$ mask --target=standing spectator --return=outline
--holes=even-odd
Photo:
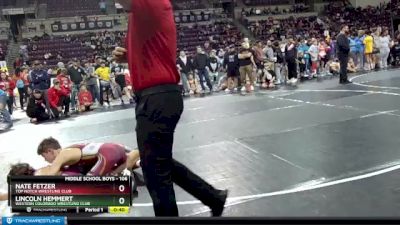
[[[340,33],[337,37],[337,50],[338,58],[340,62],[340,84],[347,84],[352,83],[352,82],[348,80],[347,73],[347,68],[349,57],[350,46],[348,38],[349,28],[346,24],[341,29]]]
[[[366,35],[363,42],[365,47],[365,51],[366,63],[367,70],[372,70],[373,68],[373,55],[374,43],[373,38],[371,35],[371,31],[367,30],[366,33]]]
[[[32,92],[30,81],[31,80],[29,71],[28,67],[23,67],[21,72],[21,76],[24,81],[25,81],[25,85],[26,95],[27,93],[26,98],[30,97],[29,96]],[[25,99],[25,102],[27,102],[26,100],[28,99]]]
[[[256,45],[253,47],[254,57],[255,62],[257,66],[257,74],[259,75],[261,75],[263,70],[264,70],[264,62],[266,58],[266,55],[264,51],[264,47],[262,42],[260,41],[258,41]],[[260,76],[259,77],[256,79],[260,79]],[[268,44],[267,45],[268,47]]]
[[[204,80],[205,80],[210,91],[211,93],[213,90],[213,89],[209,76],[208,72],[207,67],[209,63],[209,58],[201,47],[198,47],[196,56],[195,56],[193,61],[193,65],[199,77],[201,86],[203,91],[205,92],[206,88],[204,85]]]
[[[93,101],[96,100],[98,104],[100,101],[99,95],[98,78],[95,74],[95,68],[88,62],[86,62],[85,61],[83,70],[84,69],[86,74],[86,78],[85,82],[88,90],[91,94],[93,98]]]
[[[216,55],[216,50],[211,50],[210,55],[208,62],[207,69],[209,70],[210,74],[213,79],[213,83],[215,84],[216,83],[219,76],[219,72],[220,66],[219,61]]]
[[[319,45],[319,50],[320,72],[323,76],[328,74],[328,70],[327,67],[328,61],[330,60],[328,52],[330,51],[330,49],[329,45],[327,45],[324,39],[321,39]]]
[[[254,60],[254,56],[251,50],[250,49],[250,44],[246,41],[242,43],[242,47],[238,54],[239,64],[240,82],[242,87],[241,90],[242,92],[246,91],[251,92],[254,91],[254,84],[255,82],[253,74],[253,70],[257,67]],[[247,90],[246,90],[247,82],[247,78],[249,79],[250,83]]]
[[[289,81],[287,83],[295,85],[297,82],[297,65],[296,61],[298,53],[297,51],[296,44],[296,42],[292,39],[294,38],[290,38],[285,48],[285,57],[288,69],[288,77]]]
[[[48,71],[43,70],[40,61],[36,60],[33,64],[33,69],[30,74],[31,88],[33,90],[37,89],[38,90],[47,90],[50,86],[50,77],[47,72]]]
[[[22,61],[21,57],[17,57],[15,61],[14,62],[13,66],[16,74],[18,74],[20,71],[20,69],[23,65],[23,59]]]
[[[104,94],[106,94],[106,98],[105,100],[107,104],[107,106],[110,106],[110,98],[109,93],[111,89],[111,76],[110,78],[111,71],[109,67],[106,67],[106,66],[105,62],[102,62],[100,67],[96,69],[95,74],[99,77],[100,83],[100,103],[103,107],[104,101]]]
[[[85,85],[81,85],[80,91],[79,94],[79,111],[81,112],[90,111],[93,104],[93,99],[91,94],[87,89]]]
[[[356,35],[355,33],[351,33],[351,34],[349,38],[349,44],[350,48],[349,57],[352,58],[354,62],[358,61],[356,60],[358,48],[357,50]]]
[[[7,101],[7,106],[9,114],[12,115],[13,113],[14,95],[14,90],[16,87],[16,85],[14,81],[4,72],[0,72],[0,89],[4,91],[7,95],[8,96]]]
[[[112,72],[114,75],[116,84],[118,85],[120,91],[121,103],[124,104],[124,102],[122,96],[123,92],[128,98],[131,105],[133,103],[133,99],[131,95],[130,94],[129,90],[127,90],[127,87],[125,79],[125,72],[124,74],[125,69],[123,65],[116,63],[114,67],[112,68]]]
[[[267,43],[266,47],[263,50],[265,57],[263,62],[261,63],[263,64],[261,68],[262,68],[261,74],[261,82],[264,83],[265,81],[265,74],[266,72],[271,74],[275,77],[274,79],[278,79],[276,78],[275,69],[275,65],[276,59],[274,49],[272,45],[272,41],[268,40]],[[282,79],[280,76],[279,79]],[[277,82],[276,80],[274,81]]]
[[[100,67],[101,67],[102,61],[101,57],[97,57],[95,61],[96,61],[94,67],[95,71],[96,70]]]
[[[29,98],[26,112],[28,117],[30,118],[30,122],[33,123],[37,123],[49,120],[50,118],[49,114],[46,111],[47,108],[46,105],[47,104],[43,93],[39,90],[34,90],[30,98]]]
[[[273,47],[274,57],[276,60],[274,67],[274,70],[277,80],[275,83],[276,85],[280,85],[284,80],[281,73],[283,66],[285,62],[284,56],[282,51],[280,47],[280,45],[278,41],[276,41],[273,43]]]
[[[54,79],[53,82],[53,87],[49,88],[47,98],[48,96],[48,100],[50,108],[54,117],[57,119],[59,118],[61,113],[63,112],[63,107],[64,109],[64,117],[69,117],[68,112],[69,114],[69,106],[70,102],[69,100],[69,96],[65,89],[62,88],[61,85],[60,81],[58,79]]]
[[[193,67],[191,58],[187,56],[185,51],[180,51],[180,54],[178,58],[177,59],[177,67],[180,73],[181,78],[185,94],[190,92],[190,88],[188,82],[188,75],[191,71],[192,73],[192,67]]]
[[[72,62],[72,66],[68,68],[68,75],[69,75],[72,82],[71,93],[71,110],[74,111],[76,107],[77,93],[78,95],[80,84],[81,86],[84,76],[86,75],[84,70],[83,68],[79,66],[79,64],[77,60],[75,60]]]
[[[355,38],[356,50],[355,54],[355,58],[354,62],[357,68],[360,70],[364,68],[364,47],[363,40],[364,32],[360,32]]]
[[[309,53],[311,58],[311,74],[313,77],[317,77],[318,67],[319,50],[318,45],[318,40],[316,39],[312,39],[312,44],[309,49]]]
[[[390,51],[391,45],[391,41],[389,33],[387,29],[384,29],[382,33],[380,39],[380,64],[382,69],[387,69],[388,67],[388,59]]]
[[[26,69],[24,69],[24,70],[16,74],[16,88],[18,89],[19,99],[21,110],[24,110],[24,104],[26,101],[28,97],[27,88],[28,79],[27,78]]]
[[[311,46],[311,40],[305,40],[304,42],[299,44],[298,50],[300,54],[301,56],[302,54],[302,60],[304,60],[304,72],[303,76],[308,78],[311,73],[311,57],[309,51],[309,50]]]
[[[381,48],[381,37],[380,39],[381,33],[381,29],[379,26],[378,28],[374,28],[374,32],[372,34],[373,39],[374,43],[373,58],[373,67],[372,69],[378,68],[382,68],[382,65],[380,64],[381,54],[380,50]]]
[[[234,45],[231,45],[228,53],[225,57],[224,62],[224,67],[227,73],[227,81],[228,85],[226,90],[227,92],[232,91],[236,88],[237,88],[239,75],[239,64],[238,53],[237,53]]]

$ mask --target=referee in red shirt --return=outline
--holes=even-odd
[[[183,165],[172,158],[172,152],[174,133],[177,124],[183,111],[183,101],[180,88],[178,84],[180,78],[176,66],[176,52],[177,46],[176,28],[173,16],[173,11],[170,0],[116,0],[130,13],[126,49],[117,47],[113,53],[114,59],[120,62],[128,61],[132,82],[136,97],[136,125],[137,141],[141,159],[141,164],[148,189],[152,199],[156,216],[178,216],[178,212],[173,184],[175,183],[205,204],[210,207],[213,216],[221,216],[227,196],[227,190],[217,190]]]

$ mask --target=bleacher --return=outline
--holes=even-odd
[[[225,22],[217,22],[212,24],[206,25],[195,25],[191,27],[185,26],[178,26],[177,30],[178,32],[178,50],[185,50],[191,53],[195,52],[197,46],[203,46],[205,42],[209,41],[212,36],[214,41],[210,43],[216,49],[220,48],[224,48],[232,44],[237,44],[243,38],[243,34],[238,30],[238,28],[229,23]]]
[[[44,54],[51,53],[55,57],[59,51],[62,53],[63,59],[61,60],[54,58],[46,60],[47,65],[56,65],[59,61],[67,62],[75,58],[81,59],[85,59],[89,58],[94,54],[94,50],[86,46],[82,46],[81,41],[71,42],[64,41],[64,37],[57,36],[52,39],[42,39],[38,41],[26,41],[26,46],[28,44],[29,54],[31,61],[37,60],[44,61]],[[37,46],[37,50],[33,51],[31,50],[34,44]],[[86,36],[84,35],[76,35],[74,37]]]
[[[49,18],[64,17],[84,16],[91,15],[97,15],[102,14],[99,4],[98,0],[47,0],[41,1],[47,3],[48,16]]]
[[[290,1],[288,0],[243,0],[243,3],[248,6],[257,6],[274,5],[285,5],[290,4]]]
[[[174,9],[177,10],[186,10],[203,9],[207,7],[199,0],[175,0],[173,1],[172,1]]]
[[[1,9],[3,7],[11,6],[15,6],[16,4],[16,0],[0,0],[0,5]]]

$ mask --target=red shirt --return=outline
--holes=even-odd
[[[88,91],[81,91],[79,94],[78,99],[79,97],[79,103],[81,106],[85,106],[87,104],[91,104],[93,103],[93,99],[91,93]]]
[[[51,107],[56,108],[58,107],[58,103],[60,99],[61,96],[65,96],[69,95],[65,92],[65,89],[58,90],[53,87],[52,87],[48,89],[48,97],[49,103]]]
[[[14,90],[16,87],[16,83],[12,80],[10,79],[6,81],[0,81],[0,89],[8,93],[9,96],[14,96]]]
[[[127,71],[125,74],[125,81],[127,86],[132,86],[131,77],[129,73]]]
[[[16,83],[18,80],[22,80],[25,86],[28,86],[29,84],[28,75],[22,72],[20,72],[15,78]]]
[[[61,75],[59,75],[55,78],[60,81],[61,88],[65,89],[65,92],[68,93],[68,96],[71,92],[71,87],[72,83],[70,79],[70,78],[65,75],[59,74]]]
[[[176,60],[177,38],[172,6],[169,0],[133,0],[132,3],[132,9],[129,18],[128,32],[126,41],[127,51],[127,58],[133,87],[136,92],[151,87],[164,84],[178,84],[180,79],[176,66]]]

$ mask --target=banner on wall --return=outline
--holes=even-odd
[[[101,21],[93,21],[83,22],[63,23],[53,23],[51,26],[53,32],[64,32],[73,31],[94,30],[105,29],[109,29],[113,28],[113,21],[111,20],[103,20]]]
[[[2,14],[5,15],[20,15],[24,14],[24,9],[22,8],[11,8],[7,9],[2,9]]]

